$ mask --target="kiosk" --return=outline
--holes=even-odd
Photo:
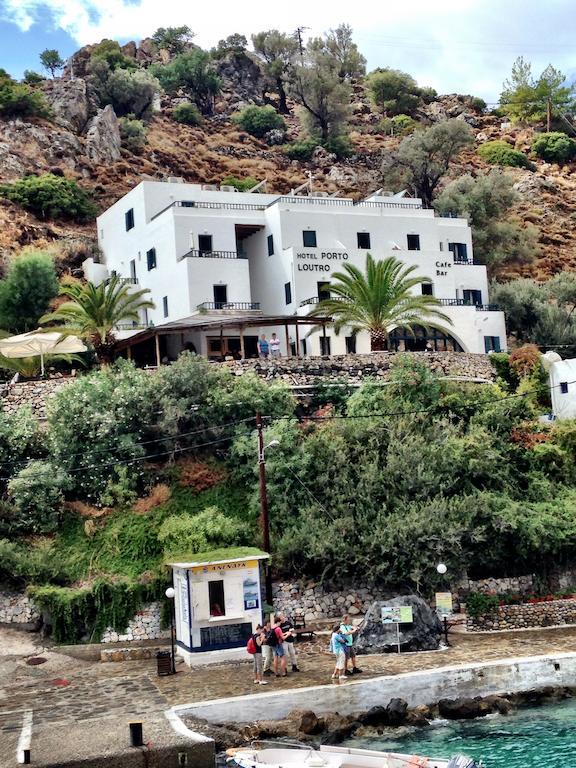
[[[263,565],[270,555],[257,549],[237,547],[192,555],[189,560],[172,561],[167,564],[172,567],[175,598],[176,645],[179,653],[190,666],[195,662],[222,661],[222,657],[229,658],[244,658],[247,640],[262,620],[262,605]]]

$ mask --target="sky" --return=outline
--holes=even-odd
[[[0,66],[19,78],[26,69],[41,70],[37,55],[46,48],[57,48],[64,59],[83,45],[111,38],[123,43],[148,37],[159,27],[187,25],[196,33],[195,42],[207,49],[234,32],[244,33],[249,39],[252,33],[272,28],[291,33],[298,26],[305,27],[304,36],[319,35],[343,22],[351,24],[359,49],[368,60],[368,68],[392,67],[411,73],[421,86],[432,86],[440,93],[470,93],[495,104],[516,57],[522,55],[533,64],[533,73],[538,74],[551,62],[571,79],[576,79],[576,17],[573,0],[382,0],[332,0],[323,3],[298,0],[281,3],[222,0],[218,3],[146,0],[0,0]]]

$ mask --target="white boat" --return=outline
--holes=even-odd
[[[302,745],[295,745],[291,748],[284,744],[278,744],[270,748],[259,748],[255,746],[230,750],[231,755],[228,760],[240,768],[482,768],[474,760],[462,755],[456,755],[449,759],[438,759],[430,757],[363,749],[358,749],[324,745],[318,750]]]

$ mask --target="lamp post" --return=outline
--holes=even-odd
[[[175,635],[174,605],[175,591],[173,587],[168,587],[165,592],[165,596],[170,600],[170,620],[171,642],[171,673],[175,675],[175,650],[174,633]]]
[[[265,452],[267,448],[274,447],[280,444],[278,440],[272,440],[268,445],[264,446],[264,439],[262,417],[260,412],[256,412],[256,423],[258,438],[258,454],[259,476],[260,500],[261,517],[260,521],[262,532],[262,536],[264,551],[269,554],[270,552],[270,533],[268,503],[266,481],[265,458]],[[265,582],[266,588],[266,601],[270,607],[273,601],[272,592],[271,572],[269,565],[267,565]]]
[[[450,644],[448,638],[448,626],[447,617],[445,614],[443,617],[443,625],[445,641],[446,645],[450,648]],[[437,572],[443,577],[447,572],[447,567],[444,563],[440,562],[436,567]]]

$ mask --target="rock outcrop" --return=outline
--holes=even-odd
[[[86,139],[86,154],[90,161],[100,164],[113,163],[121,158],[121,140],[118,120],[112,106],[108,105],[97,113],[90,123]]]
[[[87,125],[90,114],[90,106],[87,91],[87,85],[85,79],[75,78],[70,80],[61,79],[45,81],[44,86],[44,94],[52,110],[54,122],[77,133],[82,133]]]
[[[400,631],[399,635],[401,651],[434,650],[438,648],[442,631],[442,627],[438,617],[423,599],[415,595],[395,597],[385,602],[379,601],[374,602],[365,617],[364,623],[358,633],[356,643],[356,650],[358,654],[397,652],[398,648],[397,624],[383,624],[381,610],[383,606],[412,606],[413,618],[413,624],[399,624]]]

